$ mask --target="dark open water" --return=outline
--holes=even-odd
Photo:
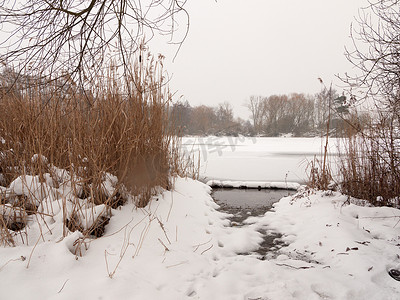
[[[234,215],[229,218],[231,222],[231,226],[245,226],[242,222],[251,216],[261,216],[271,209],[273,204],[282,198],[295,193],[293,190],[281,190],[265,189],[261,190],[253,189],[237,189],[213,188],[212,196],[216,203],[220,205],[220,211],[221,211]],[[264,240],[260,247],[256,252],[263,259],[271,252],[280,248],[283,244],[280,240],[281,235],[277,233],[267,232],[264,230],[259,231],[263,234]]]

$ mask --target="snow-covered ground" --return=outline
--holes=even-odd
[[[110,211],[111,218],[101,238],[83,238],[79,232],[69,233],[63,239],[63,216],[69,208],[65,203],[71,198],[70,189],[61,186],[55,190],[49,182],[40,182],[33,177],[29,179],[31,191],[46,190],[46,205],[38,208],[42,215],[28,217],[28,226],[16,236],[16,247],[0,247],[0,299],[202,299],[280,299],[400,299],[400,283],[389,276],[388,271],[393,268],[400,268],[400,214],[398,209],[383,207],[376,208],[359,206],[340,193],[303,190],[297,195],[283,198],[264,216],[249,216],[242,227],[231,226],[227,214],[218,211],[218,206],[210,196],[211,189],[208,185],[190,179],[176,178],[174,191],[160,190],[147,207],[139,210],[131,203]],[[285,245],[277,251],[262,257],[255,253],[261,242],[265,231],[280,232]],[[230,169],[232,177],[222,177],[219,179],[240,179],[232,174],[250,173],[251,169],[237,170],[231,167],[236,150],[223,155],[216,154],[220,165]],[[314,148],[309,149],[300,141],[298,147],[290,142],[284,150],[277,148],[276,152],[289,154],[298,151],[314,154]],[[262,160],[262,153],[268,152],[260,143],[251,146],[244,157],[249,160],[254,153],[259,154],[255,160]],[[2,192],[26,193],[23,180],[18,180]],[[272,178],[254,176],[253,180],[272,180]],[[114,178],[109,177],[107,186],[111,189]],[[86,211],[94,213],[96,209],[91,208]]]
[[[255,137],[220,137],[211,136],[207,137],[184,137],[182,141],[182,148],[185,153],[194,153],[196,163],[200,161],[200,177],[204,182],[214,179],[221,180],[244,181],[302,182],[307,181],[307,166],[314,158],[321,159],[321,151],[325,145],[325,138],[295,138],[291,137],[283,138]],[[338,149],[339,140],[330,137],[328,147],[328,152],[333,162]]]
[[[131,203],[111,212],[112,217],[103,237],[93,240],[79,240],[79,233],[72,233],[62,240],[62,232],[56,228],[42,228],[45,240],[29,240],[29,246],[23,245],[0,249],[0,293],[2,299],[278,299],[400,299],[400,282],[393,280],[387,273],[390,268],[400,267],[399,251],[400,235],[398,224],[400,217],[398,210],[390,208],[372,208],[346,204],[347,197],[336,193],[306,192],[303,196],[283,198],[275,207],[273,212],[267,212],[263,217],[250,217],[243,228],[230,227],[226,215],[216,210],[217,206],[209,195],[211,189],[204,184],[187,179],[177,178],[175,192],[163,191],[145,209],[135,209]],[[237,255],[241,253],[255,251],[263,236],[259,232],[261,228],[281,232],[287,245],[275,255],[262,261],[258,255]],[[82,257],[73,254],[78,244],[84,253]],[[33,235],[38,228],[31,226],[29,234]]]

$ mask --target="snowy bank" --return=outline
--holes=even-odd
[[[298,190],[301,185],[295,182],[275,182],[253,181],[239,181],[217,180],[209,180],[206,184],[211,187],[232,188],[238,188],[261,189],[281,189]]]
[[[400,236],[399,223],[400,215],[398,210],[385,207],[380,208],[362,207],[347,203],[347,197],[337,193],[306,191],[294,197],[286,197],[276,203],[273,210],[260,217],[249,217],[244,227],[230,227],[228,215],[218,211],[218,207],[210,196],[211,187],[193,180],[177,178],[174,191],[162,191],[142,210],[129,203],[117,209],[112,209],[109,223],[105,228],[105,235],[97,239],[85,238],[77,231],[63,238],[61,215],[57,213],[53,221],[48,220],[48,228],[29,223],[29,245],[0,248],[0,278],[1,298],[8,299],[198,299],[379,299],[400,299],[400,283],[388,276],[388,270],[400,266],[399,252]],[[256,250],[263,239],[262,230],[282,232],[285,244],[277,253],[267,255],[264,260],[257,254],[244,255]],[[40,230],[44,238],[40,238]]]
[[[278,257],[270,262],[283,268],[293,270],[286,280],[292,281],[290,289],[297,285],[303,286],[302,290],[293,290],[293,298],[310,299],[400,299],[400,282],[394,280],[388,275],[388,271],[393,268],[400,268],[399,248],[400,244],[400,210],[387,207],[364,207],[353,204],[350,198],[339,193],[330,191],[324,192],[308,190],[293,197],[286,197],[274,205],[274,209],[261,218],[249,218],[246,223],[259,228],[266,228],[283,234],[282,240],[288,245],[280,249]]]

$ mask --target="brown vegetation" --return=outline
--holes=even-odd
[[[187,101],[184,103],[178,102],[173,105],[170,110],[170,121],[171,125],[179,130],[181,134],[194,135],[232,135],[237,136],[238,134],[247,135],[251,135],[254,133],[248,120],[247,122],[239,118],[234,118],[233,112],[233,108],[229,102],[219,103],[217,107],[212,107],[203,105],[192,107]]]
[[[341,171],[343,191],[352,196],[369,200],[373,204],[395,205],[399,208],[400,186],[400,137],[399,133],[400,123],[400,67],[399,63],[400,47],[400,37],[398,33],[400,22],[400,17],[399,13],[400,5],[399,1],[391,0],[384,0],[380,1],[368,1],[369,5],[362,9],[351,30],[353,43],[352,47],[346,51],[347,60],[355,67],[354,75],[345,74],[342,79],[349,87],[353,99],[357,99],[358,104],[367,99],[373,106],[375,117],[361,134],[354,135],[350,133],[344,144],[345,149],[341,161]],[[355,128],[360,127],[355,124]]]
[[[347,194],[360,199],[364,199],[375,205],[384,205],[399,206],[400,184],[400,165],[399,146],[397,138],[397,130],[392,122],[370,124],[370,127],[361,134],[353,134],[350,131],[344,142],[343,149],[339,165],[341,180],[342,191]]]
[[[13,86],[4,81],[0,98],[0,160],[1,186],[6,187],[19,176],[24,175],[38,176],[40,182],[50,181],[56,187],[62,183],[54,167],[66,170],[73,187],[76,201],[83,198],[95,205],[103,204],[114,208],[127,200],[127,192],[132,195],[137,206],[144,207],[154,193],[156,187],[172,188],[171,175],[185,175],[178,147],[179,140],[168,125],[168,107],[171,99],[169,92],[163,81],[162,62],[150,56],[135,63],[132,71],[133,77],[124,77],[125,82],[120,81],[111,67],[106,76],[99,80],[98,84],[83,91],[71,85],[68,91],[49,85],[46,90],[19,86],[18,81]],[[98,236],[105,230],[91,227],[85,231],[77,219],[74,225],[73,216],[79,214],[80,205],[73,204],[73,213],[69,219],[66,215],[64,225],[72,230],[78,230]],[[3,188],[1,205],[13,203],[15,209],[34,212],[32,202],[37,206],[40,199],[29,199],[29,201],[13,201]],[[4,219],[0,212],[0,228],[6,241],[10,240],[7,228],[13,230],[17,223]],[[109,194],[104,186],[106,174],[112,174],[118,178],[113,195]],[[93,224],[105,225],[108,221],[109,213],[101,213]]]
[[[328,89],[324,87],[321,92],[314,95],[307,95],[296,93],[288,95],[272,95],[268,97],[256,96],[251,96],[246,105],[250,111],[253,123],[254,133],[267,136],[276,136],[283,134],[291,133],[297,136],[307,136],[318,135],[322,133],[327,134],[325,129],[328,119],[330,120],[330,130],[329,134],[341,134],[340,127],[341,129],[343,119],[347,118],[348,111],[345,104],[334,100],[341,99],[333,88]],[[332,116],[329,116],[330,112]]]

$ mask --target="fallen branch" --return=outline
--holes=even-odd
[[[357,243],[362,245],[369,246],[367,245],[371,242],[367,241],[359,242],[361,241],[354,241]]]
[[[307,269],[314,268],[314,266],[307,266],[297,267],[286,264],[280,264],[276,263],[277,266],[284,266],[296,269]]]

